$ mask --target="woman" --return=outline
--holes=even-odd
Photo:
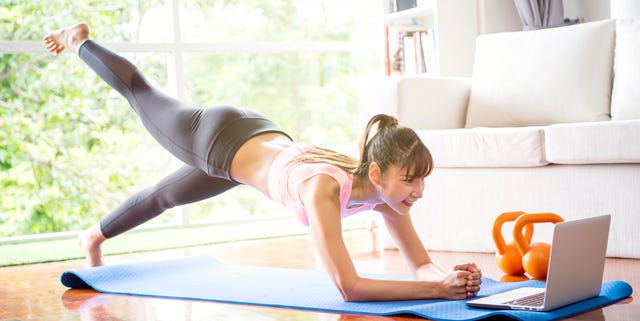
[[[149,132],[160,144],[186,164],[153,187],[138,192],[98,223],[80,235],[79,242],[90,266],[102,265],[101,244],[106,240],[149,220],[171,207],[198,201],[217,195],[240,184],[249,185],[292,210],[303,223],[309,225],[318,252],[330,276],[346,301],[400,300],[437,298],[462,299],[475,296],[481,285],[481,272],[473,262],[455,266],[452,271],[445,272],[433,263],[414,230],[409,214],[412,204],[423,196],[424,179],[432,169],[431,155],[412,129],[398,125],[396,118],[384,115],[374,116],[369,122],[360,140],[360,161],[326,149],[292,142],[291,138],[268,119],[252,111],[225,106],[202,109],[189,106],[160,92],[149,84],[133,64],[90,40],[87,24],[78,24],[71,27],[55,31],[44,37],[46,50],[58,54],[66,48],[76,53],[104,80],[127,99]],[[355,270],[342,238],[341,218],[356,212],[372,209],[380,212],[390,233],[415,275],[415,281],[376,280],[360,277]],[[378,130],[369,137],[374,125]]]

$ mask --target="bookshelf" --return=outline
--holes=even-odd
[[[384,4],[382,21],[384,28],[384,45],[385,69],[386,75],[404,75],[425,74],[443,76],[457,76],[466,77],[471,75],[473,64],[473,57],[477,32],[477,1],[461,0],[418,0],[415,7],[399,11],[395,10],[397,0],[383,0]]]

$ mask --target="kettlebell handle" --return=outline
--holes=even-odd
[[[498,254],[502,255],[506,252],[507,246],[502,233],[502,225],[506,222],[510,221],[514,221],[521,215],[526,213],[522,211],[515,211],[513,212],[506,212],[499,215],[494,221],[492,232],[492,237],[496,246]],[[531,242],[533,234],[533,224],[525,224],[524,236],[525,240],[528,240],[527,243]]]
[[[522,233],[523,227],[531,225],[533,223],[557,223],[562,222],[565,220],[558,215],[554,213],[528,213],[519,216],[515,221],[514,225],[513,236],[514,241],[521,255],[525,255],[529,251],[530,245],[531,240],[526,240]]]

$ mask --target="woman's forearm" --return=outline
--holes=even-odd
[[[342,293],[345,301],[351,302],[370,301],[387,301],[402,300],[431,299],[442,298],[442,283],[435,281],[412,281],[390,280],[382,280],[366,278],[358,278],[357,282],[349,289],[342,289]]]
[[[479,281],[470,281],[474,273],[466,270],[454,270],[445,274],[436,266],[425,266],[421,273],[428,274],[429,279],[419,279],[410,281],[392,280],[382,280],[358,277],[350,281],[348,286],[338,284],[345,301],[382,301],[403,300],[426,299],[465,299],[476,294],[479,288]],[[478,283],[475,285],[469,284],[474,282]]]

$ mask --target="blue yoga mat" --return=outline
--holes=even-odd
[[[549,312],[537,312],[498,310],[486,310],[467,307],[464,301],[438,300],[423,300],[376,302],[344,302],[342,298],[326,273],[321,271],[227,265],[209,257],[196,256],[169,260],[117,265],[65,271],[61,276],[62,285],[72,288],[90,288],[106,293],[202,300],[231,303],[304,309],[329,312],[365,314],[374,315],[390,315],[407,313],[435,320],[476,320],[496,315],[503,315],[520,320],[553,320],[567,317],[610,304],[630,296],[633,290],[627,282],[615,281],[603,283],[601,294],[597,297]],[[482,289],[478,295],[488,295],[517,287],[528,286],[544,287],[544,282],[532,281],[512,283],[500,282],[484,277]],[[410,279],[406,276],[366,275],[377,279]]]

